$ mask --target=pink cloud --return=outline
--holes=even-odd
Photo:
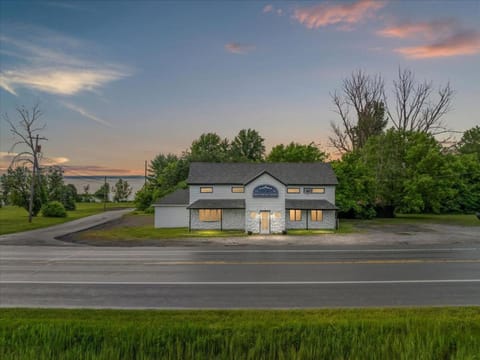
[[[229,43],[228,43],[224,45],[225,50],[231,53],[236,54],[245,54],[250,52],[254,50],[256,46],[249,44],[244,44],[233,42]]]
[[[274,9],[273,5],[269,4],[265,6],[262,11],[264,13],[268,13],[273,11]]]
[[[315,29],[330,25],[340,25],[344,28],[351,28],[351,26],[369,17],[373,16],[375,12],[384,7],[386,3],[384,1],[376,0],[360,0],[353,3],[342,4],[334,3],[335,4],[325,3],[305,8],[296,9],[294,13],[293,18],[310,29]]]
[[[427,38],[431,38],[438,37],[440,35],[451,35],[454,31],[456,24],[453,20],[436,20],[438,21],[412,23],[408,22],[394,26],[387,27],[377,32],[377,34],[384,37],[399,38],[407,38],[419,36]]]
[[[480,53],[480,36],[479,32],[469,31],[455,34],[445,39],[439,41],[431,45],[424,45],[409,47],[398,48],[394,50],[407,58],[416,59],[420,59],[459,56],[460,55],[471,55]]]

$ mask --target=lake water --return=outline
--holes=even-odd
[[[84,193],[84,186],[89,185],[89,193],[92,194],[96,192],[104,183],[105,176],[64,176],[64,180],[65,184],[73,184],[76,188],[78,193],[80,194]],[[133,200],[136,192],[141,189],[145,181],[143,176],[107,176],[107,183],[109,183],[111,190],[115,184],[120,178],[127,182],[131,186],[133,190],[131,196],[130,194],[129,200]],[[114,194],[110,193],[110,198],[111,200]]]

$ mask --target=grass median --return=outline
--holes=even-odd
[[[61,218],[43,217],[40,213],[32,219],[32,223],[28,223],[28,213],[25,209],[15,206],[5,206],[0,208],[0,235],[37,229],[59,224],[103,212],[104,208],[104,203],[76,203],[77,209],[72,211],[67,211],[67,217]],[[106,210],[113,210],[123,208],[134,207],[133,203],[130,202],[126,203],[106,203]]]
[[[0,359],[244,359],[478,359],[480,352],[480,307],[467,307],[462,308],[375,309],[304,310],[284,311],[222,311],[80,310],[0,309]]]

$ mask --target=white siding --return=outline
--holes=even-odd
[[[250,231],[253,233],[259,233],[260,229],[260,218],[251,218],[250,213],[254,212],[258,213],[263,210],[267,210],[271,212],[272,215],[279,212],[280,217],[271,216],[270,225],[271,233],[280,233],[285,230],[285,186],[281,183],[267,174],[263,174],[245,187],[245,192],[244,194],[246,202],[246,211],[245,215],[246,219],[246,231]],[[272,185],[277,188],[279,194],[278,198],[253,198],[253,192],[254,188],[264,184]]]
[[[207,221],[209,222],[199,220],[199,209],[191,209],[191,229],[202,230],[220,229],[227,230],[243,230],[245,227],[245,211],[242,209],[224,209],[222,212],[222,221]]]
[[[156,205],[155,208],[154,220],[154,224],[155,228],[163,228],[184,227],[188,227],[189,220],[188,219],[188,210],[185,205],[181,206],[176,206]]]
[[[233,185],[207,185],[213,187],[213,193],[200,193],[200,187],[204,186],[192,185],[190,187],[190,204],[191,204],[200,199],[245,199],[245,193],[232,193],[231,189]]]
[[[313,186],[289,186],[292,187],[299,187],[301,192],[297,194],[291,193],[286,193],[285,196],[286,199],[310,200],[317,200],[322,199],[326,200],[335,205],[335,186],[328,186],[317,185]],[[313,188],[315,187],[321,187],[325,188],[325,193],[321,194],[304,194],[304,188]]]
[[[307,229],[307,215],[308,217],[308,229],[335,229],[336,224],[335,215],[335,211],[331,210],[323,210],[323,220],[319,222],[311,221],[310,210],[302,210],[302,217],[301,221],[289,221],[289,212],[287,209],[286,216],[286,229]]]

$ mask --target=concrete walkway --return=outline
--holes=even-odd
[[[84,245],[65,242],[56,239],[59,237],[91,228],[120,218],[134,209],[129,208],[127,209],[106,211],[101,213],[45,228],[38,229],[17,233],[4,235],[0,236],[0,245],[41,245],[64,246],[82,246]]]

